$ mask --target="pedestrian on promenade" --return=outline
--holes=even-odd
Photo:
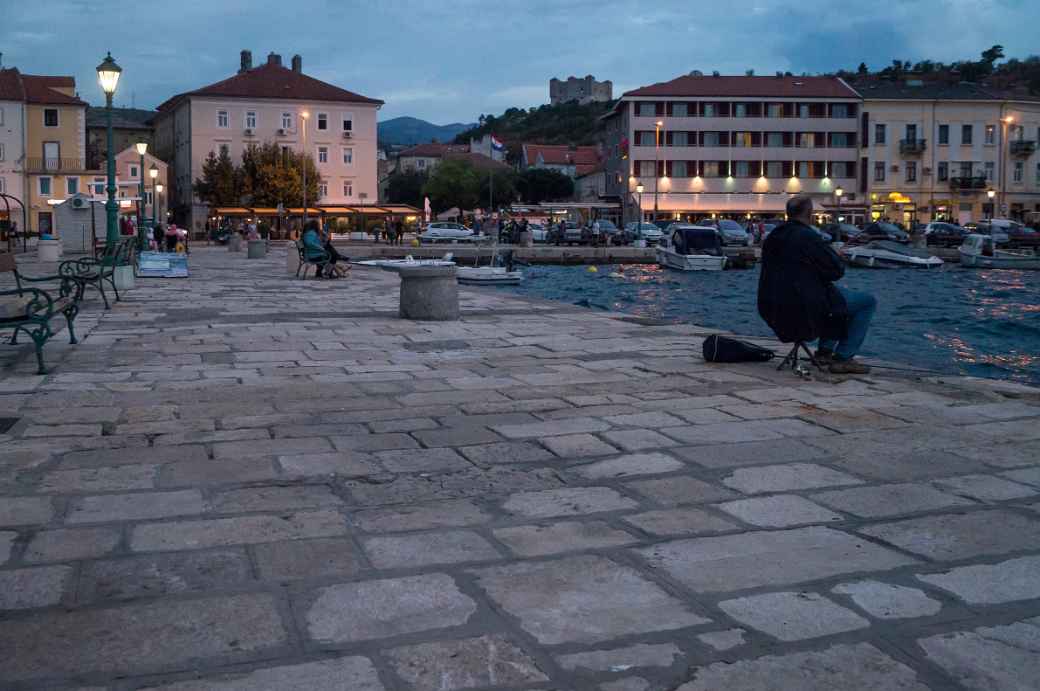
[[[758,293],[758,312],[784,343],[820,338],[816,358],[836,374],[865,374],[871,369],[853,359],[862,346],[877,304],[873,295],[846,289],[834,284],[844,276],[844,266],[840,258],[811,224],[812,200],[808,195],[796,195],[786,203],[789,221],[771,231],[762,248],[762,265]]]
[[[395,244],[399,246],[403,244],[403,238],[405,233],[405,229],[404,225],[403,220],[399,219],[395,223]]]

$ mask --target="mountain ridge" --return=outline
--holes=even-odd
[[[451,142],[459,133],[476,127],[476,123],[452,123],[444,125],[437,125],[421,119],[409,116],[401,116],[377,123],[378,138],[381,145],[412,145],[429,142],[435,139],[440,142]]]

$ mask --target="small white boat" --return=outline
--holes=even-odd
[[[1040,256],[1030,250],[1022,250],[1014,251],[997,249],[992,237],[979,234],[968,234],[959,249],[960,258],[962,266],[974,268],[1034,270],[1040,270]]]
[[[925,249],[916,248],[906,244],[890,241],[879,240],[870,242],[860,246],[845,245],[839,250],[839,254],[851,265],[868,268],[919,268],[928,269],[941,267],[944,263],[942,259],[931,254]]]
[[[720,271],[724,269],[726,264],[726,257],[703,254],[681,254],[669,248],[657,247],[656,252],[657,263],[662,266],[682,271]]]
[[[395,270],[400,267],[431,266],[452,266],[456,263],[449,258],[441,259],[416,259],[410,255],[403,259],[378,259],[355,261],[350,263],[362,266],[370,266],[383,268],[385,270]]]
[[[460,284],[477,285],[509,285],[521,283],[523,279],[523,272],[518,270],[508,271],[506,267],[487,266],[473,267],[458,266],[456,271],[457,279]]]

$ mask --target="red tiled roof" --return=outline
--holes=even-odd
[[[592,146],[583,146],[571,147],[567,145],[551,145],[524,143],[523,148],[526,160],[530,166],[541,156],[544,163],[551,165],[575,165],[576,175],[580,176],[592,171],[600,162],[600,155],[598,147]]]
[[[17,101],[24,101],[25,95],[19,71],[14,67],[9,69],[0,69],[0,100]]]
[[[403,151],[399,155],[402,157],[415,157],[438,158],[442,157],[449,153],[454,154],[469,153],[470,149],[469,145],[463,144],[448,144],[431,142],[414,146]]]
[[[626,92],[622,97],[763,97],[793,98],[797,97],[816,98],[859,98],[858,93],[838,77],[811,76],[807,77],[745,76],[703,76],[685,75],[669,81],[650,85]]]
[[[21,74],[22,80],[27,102],[31,103],[65,105],[78,105],[87,106],[86,102],[75,96],[70,96],[57,90],[53,87],[66,88],[75,88],[75,82],[73,77],[63,76],[50,76]]]
[[[159,111],[167,110],[184,98],[192,96],[211,96],[231,98],[266,98],[275,99],[383,104],[381,100],[369,98],[327,83],[277,64],[267,63],[235,75],[229,78],[193,91],[182,93],[169,99],[158,107]]]
[[[510,166],[504,163],[492,159],[480,153],[462,152],[449,151],[442,156],[446,160],[459,160],[467,162],[477,169],[485,171],[504,171],[511,170]]]

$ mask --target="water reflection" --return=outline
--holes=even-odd
[[[1035,272],[1004,270],[975,271],[946,266],[942,271],[923,272],[908,270],[880,271],[850,270],[842,283],[849,288],[873,293],[879,300],[878,311],[863,353],[942,372],[1011,378],[1040,384],[1040,276]],[[580,267],[533,266],[525,270],[529,280],[517,287],[503,288],[530,295],[630,313],[643,317],[681,321],[752,335],[772,335],[755,310],[759,270],[691,273],[674,272],[652,265],[616,265],[589,272]]]

